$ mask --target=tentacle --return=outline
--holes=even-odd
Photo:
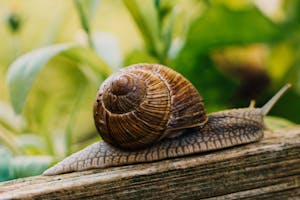
[[[261,108],[263,115],[267,115],[268,113],[272,108],[275,104],[283,95],[291,86],[291,85],[292,84],[288,83],[282,87],[266,104]]]

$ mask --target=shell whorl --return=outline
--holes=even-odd
[[[97,129],[104,141],[119,148],[132,150],[145,148],[167,136],[170,132],[174,133],[184,129],[201,125],[205,123],[207,119],[204,108],[203,101],[198,92],[189,81],[175,71],[161,65],[143,64],[139,64],[125,68],[109,77],[100,87],[94,107],[94,118]]]
[[[103,84],[103,88],[100,89],[102,94],[102,99],[104,107],[111,113],[119,114],[128,113],[132,111],[139,105],[143,102],[146,95],[147,90],[145,82],[137,77],[137,75],[129,73],[117,73],[110,78],[107,82]]]

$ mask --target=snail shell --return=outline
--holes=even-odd
[[[94,107],[94,120],[97,129],[104,141],[118,148],[132,150],[144,148],[166,137],[174,137],[180,135],[185,129],[195,127],[201,127],[207,120],[203,100],[194,86],[188,80],[178,73],[167,67],[157,64],[137,64],[126,68],[108,78],[100,87]]]

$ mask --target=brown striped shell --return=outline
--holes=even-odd
[[[123,69],[107,78],[101,86],[98,92],[96,101],[94,105],[94,118],[97,129],[104,141],[118,148],[131,150],[144,148],[160,140],[165,137],[174,137],[182,133],[185,129],[203,125],[207,120],[202,97],[191,83],[181,75],[167,67],[156,64],[136,64]]]

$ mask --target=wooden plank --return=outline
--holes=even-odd
[[[34,199],[38,198],[45,199],[77,199],[81,198],[102,199],[197,199],[201,198],[216,199],[283,199],[295,197],[300,197],[300,128],[281,130],[273,132],[267,132],[264,139],[260,142],[203,154],[152,163],[85,171],[54,176],[38,176],[14,180],[8,182],[0,183],[0,199]]]

